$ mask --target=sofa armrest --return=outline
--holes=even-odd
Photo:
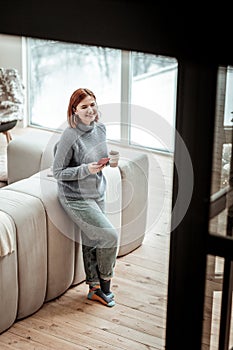
[[[22,179],[29,177],[34,174],[51,166],[53,159],[53,147],[56,140],[52,133],[47,131],[39,132],[35,130],[22,136],[19,136],[10,142],[7,147],[7,155],[8,163],[7,161],[8,184],[10,184]]]
[[[122,183],[122,213],[121,236],[120,249],[118,255],[121,256],[127,254],[138,247],[143,241],[146,232],[148,205],[148,186],[149,164],[149,159],[147,155],[142,153],[136,153],[129,158],[124,158],[119,161],[119,168],[121,173]]]

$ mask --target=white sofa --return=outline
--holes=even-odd
[[[1,312],[0,323],[0,333],[9,328],[16,319],[20,319],[30,315],[38,310],[44,303],[61,295],[71,286],[83,282],[85,278],[81,251],[80,232],[68,218],[57,200],[57,186],[56,181],[51,175],[51,167],[53,159],[53,147],[61,134],[34,132],[25,136],[15,138],[9,143],[7,151],[8,161],[8,185],[0,189],[0,308]],[[119,232],[119,238],[118,257],[129,253],[141,245],[146,231],[148,184],[148,158],[145,154],[133,153],[128,158],[127,154],[121,157],[118,168],[105,167],[104,172],[107,180],[106,209],[107,215]]]

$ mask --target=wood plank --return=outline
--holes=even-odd
[[[148,257],[146,258],[152,261],[157,261],[159,262],[162,258],[162,262],[167,261],[168,261],[168,257],[164,253],[160,251],[155,247],[153,247],[146,245],[144,243],[141,246],[129,254],[132,254],[139,257]]]
[[[146,331],[148,334],[155,335],[156,330],[155,327],[158,327],[158,329],[165,329],[165,324],[162,328],[161,319],[161,314],[160,316],[149,314],[139,310],[130,308],[129,306],[122,305],[117,300],[117,304],[114,308],[113,312],[110,314],[108,308],[101,308],[101,316],[106,320],[111,320],[111,321],[124,326],[130,326],[130,328],[144,332]],[[80,306],[82,312],[83,310],[81,304],[83,304],[83,296],[85,298],[86,292],[85,294],[79,293],[74,289],[69,291],[60,302],[68,307],[74,307],[79,310]],[[86,300],[85,303],[85,312],[92,315],[97,316],[96,312],[99,312],[99,308],[93,308],[93,302]]]
[[[122,260],[118,260],[116,264],[115,272],[116,276],[119,273],[124,276],[125,279],[132,280],[140,285],[157,286],[158,284],[167,285],[167,274],[159,271],[156,272],[146,268],[142,266],[134,265],[135,264],[126,263]]]
[[[88,329],[82,325],[81,330],[76,323],[74,326],[63,319],[63,322],[59,322],[54,318],[52,322],[46,320],[46,317],[41,319],[37,316],[31,320],[28,320],[22,324],[18,324],[18,332],[25,336],[29,333],[31,338],[39,343],[39,347],[46,343],[48,349],[57,349],[78,350],[91,349],[89,348],[96,349],[117,350],[118,348],[114,346],[110,345],[105,342],[99,341],[98,338],[91,338],[92,330]],[[28,332],[28,327],[30,329]]]
[[[11,349],[30,350],[35,349],[39,349],[39,347],[37,347],[38,344],[31,340],[29,337],[25,338],[12,332],[12,328],[16,325],[13,325],[10,330],[7,331],[7,332],[0,335],[0,345],[1,350],[10,348]],[[47,350],[49,349],[42,344],[40,344],[40,349],[43,350]]]
[[[155,349],[157,342],[161,343],[161,339],[146,334],[117,324],[102,317],[102,310],[105,309],[112,313],[113,309],[106,308],[99,304],[90,302],[90,306],[97,309],[96,312],[98,316],[90,315],[86,310],[88,302],[86,304],[82,301],[77,308],[65,306],[56,299],[56,305],[53,303],[49,303],[40,310],[36,314],[32,321],[35,327],[36,325],[35,319],[40,318],[45,328],[44,321],[49,316],[53,323],[57,325],[61,322],[65,323],[62,328],[68,327],[69,331],[71,327],[75,327],[75,335],[84,334],[88,334],[88,337],[110,344],[117,344],[118,348],[139,350],[140,349],[148,349],[148,345]],[[57,329],[50,329],[53,327],[47,327],[47,332],[57,332]],[[67,339],[67,329],[64,335]],[[24,322],[28,322],[26,318]],[[74,342],[73,335],[72,337]]]
[[[126,263],[132,264],[143,267],[150,270],[158,272],[164,272],[167,276],[168,274],[168,261],[161,262],[161,260],[155,261],[150,260],[146,257],[140,257],[136,255],[130,254],[128,254],[128,255],[121,258],[119,258],[117,262],[118,264],[118,261],[122,261]]]

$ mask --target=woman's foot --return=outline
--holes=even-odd
[[[113,307],[115,304],[115,302],[111,296],[105,294],[101,289],[100,285],[96,285],[94,286],[90,286],[89,292],[87,296],[87,297],[89,300],[93,300],[98,301],[104,305],[109,307]]]
[[[100,280],[100,285],[101,289],[103,292],[103,293],[109,297],[114,298],[114,294],[113,293],[110,289],[111,281],[111,279],[107,280],[102,279],[101,277]]]

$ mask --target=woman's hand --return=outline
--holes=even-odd
[[[88,165],[88,169],[91,174],[95,174],[102,170],[105,166],[106,165],[98,165],[97,162],[92,162],[94,163],[89,163]]]

